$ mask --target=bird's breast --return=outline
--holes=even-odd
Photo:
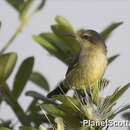
[[[79,56],[79,60],[75,68],[69,71],[69,73],[67,75],[65,82],[71,87],[79,89],[88,89],[86,88],[93,85],[91,84],[93,84],[101,79],[105,71],[107,64],[107,58],[105,54],[100,50],[96,50],[98,49],[94,50],[88,50],[84,52],[85,51],[81,51],[80,55]]]
[[[89,49],[87,53],[81,53],[80,56],[79,65],[82,69],[81,68],[81,72],[85,79],[89,81],[87,82],[91,82],[90,83],[95,81],[100,80],[104,73],[107,65],[107,58],[105,54],[100,50],[92,50],[94,51],[90,50],[89,52]]]

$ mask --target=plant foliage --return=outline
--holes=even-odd
[[[101,92],[108,86],[109,80],[104,79],[98,84],[97,88],[93,90],[91,97],[85,93],[85,97],[80,95],[80,97],[78,91],[74,90],[74,94],[71,96],[63,95],[59,95],[55,96],[51,99],[48,99],[44,94],[43,96],[44,91],[49,91],[50,87],[48,82],[46,78],[41,73],[33,69],[35,60],[33,56],[27,58],[23,60],[15,75],[14,80],[12,85],[8,84],[8,78],[11,76],[17,62],[17,54],[13,52],[5,53],[6,49],[10,46],[18,35],[23,29],[30,18],[35,13],[41,10],[45,4],[45,0],[41,0],[39,3],[31,13],[29,13],[31,8],[35,1],[33,0],[5,0],[19,13],[20,25],[14,34],[9,40],[3,49],[1,49],[0,56],[0,104],[4,101],[9,105],[15,114],[18,120],[23,126],[18,129],[23,130],[51,130],[54,128],[57,130],[90,130],[89,126],[85,128],[81,125],[81,121],[85,119],[86,120],[102,121],[108,119],[112,119],[118,114],[130,108],[129,104],[121,108],[116,107],[117,102],[120,97],[125,93],[130,86],[130,83],[124,86],[118,88],[110,95],[102,97]],[[43,32],[38,35],[33,35],[33,39],[53,56],[55,57],[68,66],[71,63],[72,59],[80,50],[80,46],[78,41],[71,36],[78,31],[72,26],[68,20],[61,16],[55,16],[55,24],[51,25],[51,32]],[[18,99],[20,98],[23,91],[27,85],[30,80],[33,84],[41,89],[41,93],[31,90],[25,93],[26,96],[31,96],[33,100],[31,102],[28,106],[26,110],[24,110]],[[120,26],[123,22],[117,22],[111,24],[107,27],[100,33],[105,42],[106,42],[114,30]],[[11,120],[6,120],[0,119],[0,130],[8,130],[13,129],[14,125],[13,125]],[[119,55],[117,54],[108,58],[108,64],[112,63]],[[93,130],[101,130],[102,128],[101,126],[90,128]],[[46,123],[50,128],[39,127],[40,125]],[[125,113],[124,117],[129,119],[129,113]],[[1,28],[1,21],[0,23],[0,30]]]

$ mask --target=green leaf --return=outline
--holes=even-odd
[[[125,111],[129,109],[130,109],[130,105],[127,105],[123,107],[115,112],[113,116],[114,116],[114,117],[120,113]]]
[[[114,93],[110,96],[109,96],[104,99],[104,102],[101,109],[105,111],[106,111],[111,108],[115,105],[117,100],[123,95],[130,86],[130,83],[128,83],[128,84],[124,86],[121,88],[117,88]]]
[[[46,0],[42,0],[40,4],[39,4],[35,10],[35,12],[38,12],[39,11],[45,6]]]
[[[49,114],[54,117],[62,117],[66,126],[69,128],[79,128],[81,124],[80,123],[81,119],[82,121],[82,117],[84,117],[84,113],[83,112],[80,108],[80,104],[81,105],[79,101],[79,100],[76,99],[72,97],[60,95],[56,96],[54,96],[52,100],[58,101],[58,103],[56,104],[48,103],[44,103],[41,105],[41,109],[42,108]]]
[[[27,109],[26,112],[26,113],[30,113],[37,112],[39,111],[39,107],[36,106],[38,106],[37,103],[38,103],[37,99],[33,99],[30,104],[29,104]]]
[[[57,48],[52,45],[51,43],[39,36],[33,35],[33,39],[36,41],[42,46],[48,50],[51,54],[55,54],[55,56],[57,52],[58,54],[58,52]]]
[[[27,15],[28,17],[28,13],[30,9],[33,4],[34,0],[26,0],[28,1],[24,1],[24,2],[21,7],[21,5],[19,6],[22,8],[20,8],[19,12],[20,10],[19,14],[20,12],[20,18],[24,18],[24,20]]]
[[[103,39],[106,41],[114,30],[118,27],[124,23],[122,22],[116,22],[118,23],[113,23],[106,28],[100,33]]]
[[[67,32],[71,33],[75,33],[75,31],[71,24],[70,24],[68,20],[61,16],[57,16],[56,15],[55,20],[59,26],[64,27],[64,28],[66,31]]]
[[[63,62],[67,64],[70,63],[70,56],[71,58],[74,53],[71,49],[64,41],[59,38],[53,33],[41,33],[40,35],[32,37],[35,39],[33,40],[35,40],[43,46],[41,47],[44,47],[50,54],[54,55]]]
[[[51,43],[45,39],[40,36],[38,36],[34,35],[33,38],[33,39],[37,42],[49,52],[50,54],[55,56],[63,61],[64,61],[63,56],[64,55],[60,52],[59,51],[54,45],[51,44],[53,43]]]
[[[28,117],[34,125],[35,128],[38,128],[42,123],[46,123],[49,124],[50,122],[49,123],[48,120],[45,115],[42,113],[41,114],[41,109],[39,113],[34,112],[28,115]],[[53,117],[48,115],[46,116],[50,119],[49,120],[51,120],[51,122],[54,121],[54,117],[52,120],[51,118]]]
[[[44,32],[46,33],[42,33],[38,36],[40,36],[45,39],[58,49],[60,51],[63,53],[63,52],[68,53],[70,51],[72,51],[71,48],[69,48],[65,42],[59,38],[53,33],[51,33],[47,32],[49,33]]]
[[[49,43],[53,45],[52,46],[56,47],[60,54],[62,58],[61,60],[66,63],[67,61],[68,63],[68,57],[73,55],[74,54],[76,53],[74,52],[73,52],[71,48],[65,43],[67,42],[65,42],[54,34],[55,33],[43,33],[39,35],[44,39],[45,39],[49,42],[51,42]]]
[[[33,0],[25,0],[27,1],[23,0],[5,0],[13,7],[21,14],[26,10],[27,10],[28,6],[29,7]]]
[[[2,127],[11,128],[12,130],[13,126],[12,121],[10,120],[4,120],[0,119],[0,129]]]
[[[56,18],[55,16],[55,19],[57,23],[57,24],[51,26],[51,27],[53,31],[53,33],[42,33],[39,35],[35,35],[34,34],[33,39],[37,42],[43,47],[52,55],[53,55],[59,59],[66,64],[69,64],[71,60],[72,57],[78,52],[79,52],[80,49],[78,41],[77,42],[76,38],[72,37],[71,34],[74,34],[75,36],[75,31],[71,25],[65,18],[61,16],[57,16]]]
[[[30,104],[26,112],[28,115],[28,119],[32,121],[31,122],[35,123],[34,124],[34,127],[36,128],[40,127],[38,126],[44,122],[45,123],[49,123],[46,117],[42,112],[41,114],[41,109],[38,103],[37,99],[33,99],[33,100]],[[53,116],[47,115],[50,120],[52,117]],[[51,120],[51,122],[53,121],[55,120]]]
[[[16,53],[8,53],[6,54],[0,55],[0,83],[4,82],[9,76],[13,70],[14,67],[16,63],[17,57]]]
[[[111,104],[119,99],[126,91],[130,86],[130,83],[128,83],[128,84],[124,86],[121,88],[119,88],[112,94],[110,102]]]
[[[66,127],[76,129],[80,127],[81,126],[80,121],[83,120],[79,117],[77,116],[79,115],[75,116],[71,111],[71,114],[63,111],[60,107],[59,109],[59,106],[56,106],[52,104],[42,104],[42,106],[41,107],[49,114],[54,117],[62,117],[66,126]],[[68,112],[70,110],[69,108]]]
[[[71,34],[75,34],[75,31],[71,24],[70,24],[68,20],[61,16],[57,16],[56,15],[55,20],[57,24],[51,26],[52,31],[61,39],[69,46],[71,50],[77,53],[79,50],[79,44],[77,40],[71,36]]]
[[[100,92],[99,83],[96,83],[93,89],[92,94],[92,101],[96,104],[98,104],[100,98],[99,97]]]
[[[27,14],[30,8],[35,0],[6,0],[7,2],[19,12],[20,16],[23,16]],[[37,6],[33,12],[36,12],[42,9],[45,4],[45,1],[47,0],[42,0]]]
[[[17,116],[18,120],[20,121],[22,125],[26,125],[29,126],[30,124],[30,122],[27,117],[20,105],[17,101],[17,99],[15,99],[15,98],[11,92],[8,85],[5,83],[1,85],[2,93],[3,91],[4,101],[6,101],[6,102],[12,109]]]
[[[42,100],[45,101],[43,100],[48,101],[48,98],[47,98],[39,93],[34,91],[30,91],[32,90],[26,92],[26,96],[30,96],[34,98],[36,100]]]
[[[37,130],[35,128],[24,126],[23,126],[18,129],[20,130]]]
[[[25,59],[19,68],[18,72],[16,73],[15,80],[14,80],[12,93],[16,100],[17,99],[18,99],[20,95],[25,87],[26,84],[29,79],[32,72],[34,61],[34,57],[30,57],[26,59]]]
[[[130,112],[126,112],[122,115],[123,117],[124,118],[127,120],[130,120]]]
[[[120,55],[118,54],[115,55],[108,58],[108,66],[110,64],[117,59]]]
[[[68,32],[64,26],[62,26],[55,24],[57,25],[52,25],[51,28],[54,33],[62,40],[66,43],[69,48],[75,53],[79,52],[79,44],[77,40],[71,36],[69,35],[73,33]]]
[[[7,2],[17,10],[20,11],[20,7],[21,8],[24,3],[24,0],[6,0]],[[20,6],[21,4],[21,7]]]
[[[62,110],[68,113],[72,113],[73,111],[73,115],[75,111],[77,113],[78,112],[79,114],[80,110],[80,102],[76,99],[75,99],[72,97],[62,95],[58,95],[56,96],[52,97],[56,100],[60,101],[62,104],[60,106],[61,110]]]
[[[0,127],[0,130],[12,130],[4,127]]]
[[[51,104],[42,104],[42,106],[41,107],[50,114],[55,117],[64,117],[65,115],[65,114],[62,110],[58,109],[55,105]]]
[[[45,102],[46,103],[50,103],[56,105],[57,105],[55,102],[41,94],[37,92],[33,91],[27,91],[26,94],[26,96],[30,96],[37,100],[41,100]]]
[[[30,78],[30,80],[41,88],[46,90],[49,91],[49,85],[46,79],[43,75],[38,72],[32,72]]]
[[[0,30],[1,28],[2,23],[0,21]]]

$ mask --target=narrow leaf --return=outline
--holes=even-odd
[[[17,116],[18,120],[20,121],[22,125],[28,126],[30,123],[30,122],[27,117],[25,113],[20,105],[17,101],[17,99],[15,99],[15,98],[11,92],[8,85],[5,83],[6,84],[2,84],[1,87],[3,92],[4,98],[4,99],[7,103],[10,107],[11,106],[12,109]]]
[[[130,120],[130,112],[126,112],[122,115],[123,117],[124,118],[127,120]]]
[[[119,89],[120,90],[114,91],[116,92],[112,94],[114,95],[111,96],[111,101],[110,102],[111,104],[119,99],[126,91],[130,86],[130,83],[128,83],[128,84]]]
[[[55,20],[59,26],[61,26],[65,28],[67,32],[74,33],[75,33],[75,31],[71,24],[70,24],[68,20],[61,16],[57,16],[56,15]]]
[[[120,113],[125,111],[129,109],[130,109],[130,105],[127,105],[123,107],[115,112],[113,116],[114,116],[114,117]]]
[[[106,41],[114,30],[118,27],[124,23],[122,22],[116,22],[118,23],[113,23],[106,28],[100,33],[103,39]]]
[[[56,18],[55,16],[56,24],[51,26],[53,33],[42,33],[39,35],[35,35],[34,34],[33,39],[37,42],[43,47],[52,55],[53,55],[63,62],[63,63],[68,64],[69,64],[73,56],[78,53],[80,49],[78,41],[77,42],[76,38],[73,37],[69,34],[74,34],[75,36],[75,31],[71,25],[65,18],[61,16],[57,16]]]
[[[52,43],[51,43],[45,39],[40,36],[38,36],[34,35],[33,38],[36,42],[37,42],[49,52],[50,54],[55,56],[62,61],[64,61],[63,54],[60,52],[59,51],[56,47],[57,46],[52,45]]]
[[[0,127],[0,130],[12,130],[4,127]]]
[[[2,23],[0,21],[0,30],[1,28]]]
[[[19,6],[21,7],[19,11],[20,13],[20,18],[24,18],[25,20],[25,16],[28,16],[28,13],[34,1],[35,0],[28,0],[24,1],[25,2],[21,5]]]
[[[41,106],[43,109],[44,110],[49,114],[54,117],[62,117],[65,123],[66,127],[70,128],[71,130],[71,128],[76,129],[80,127],[81,126],[80,121],[81,120],[83,120],[78,116],[80,115],[75,116],[75,114],[73,112],[69,113],[68,113],[61,109],[65,109],[61,107],[61,108],[58,106],[56,106],[52,104],[42,104]],[[67,108],[69,112],[70,109]]]
[[[12,122],[11,120],[4,120],[0,119],[0,130],[1,128],[1,127],[12,128],[13,127]]]
[[[18,129],[20,130],[37,130],[35,128],[24,126],[23,126]]]
[[[60,51],[63,53],[70,53],[68,52],[73,53],[71,52],[72,50],[64,41],[59,38],[53,33],[41,33],[40,36],[45,39],[58,49]]]
[[[5,0],[15,9],[17,10],[15,11],[18,11],[20,15],[20,17],[25,16],[26,16],[30,9],[32,5],[35,0]],[[46,0],[41,0],[41,1],[35,8],[32,12],[33,13],[34,12],[38,12],[39,11],[44,7]]]
[[[130,83],[128,83],[128,84],[124,86],[121,88],[117,88],[114,93],[110,96],[106,97],[106,99],[105,99],[103,104],[102,109],[107,110],[107,108],[111,108],[110,107],[115,105],[117,100],[123,95],[130,86]]]
[[[39,11],[45,6],[46,0],[42,0],[41,3],[40,2],[37,8],[36,8],[35,12]]]
[[[17,57],[16,53],[8,53],[6,54],[0,55],[0,83],[4,82],[9,76],[13,70],[14,67],[16,63]]]
[[[45,102],[45,103],[49,103],[57,105],[56,104],[56,103],[50,99],[39,93],[34,91],[27,91],[26,94],[26,96],[30,96],[37,100],[41,100]]]
[[[120,55],[118,54],[115,55],[108,58],[108,66],[110,64],[117,59]]]
[[[65,113],[61,110],[57,108],[57,107],[52,104],[42,104],[42,106],[41,107],[50,114],[55,117],[64,117],[65,115]]]
[[[17,10],[20,14],[21,15],[22,15],[24,11],[24,13],[27,11],[31,4],[34,0],[25,0],[27,1],[23,0],[6,0],[11,6]]]
[[[72,97],[60,95],[56,95],[58,96],[53,96],[53,99],[60,101],[62,104],[59,105],[59,108],[65,112],[67,113],[71,113],[69,114],[73,113],[74,116],[74,114],[77,115],[80,111],[80,105],[81,105],[79,101],[76,99]]]
[[[48,101],[48,99],[44,96],[37,92],[33,91],[27,91],[26,94],[26,96],[30,96],[36,99],[37,101],[38,99]]]
[[[57,52],[57,48],[52,45],[46,40],[38,36],[34,35],[33,38],[35,41],[36,41],[42,46],[48,50],[51,54],[55,54],[55,56]]]
[[[34,58],[32,57],[28,57],[30,58],[25,59],[19,68],[18,72],[16,73],[15,80],[14,80],[12,93],[16,100],[17,99],[18,99],[20,95],[25,87],[26,84],[29,79],[32,72],[34,62]]]
[[[42,112],[41,114],[41,108],[40,111],[36,113],[37,112],[34,112],[28,115],[28,117],[34,125],[35,128],[40,128],[39,127],[43,122],[45,123],[48,123],[49,125],[49,123],[46,117]],[[52,116],[47,115],[47,116],[49,119],[50,120],[52,121],[50,122],[54,121],[54,117],[53,119]],[[51,118],[52,118],[52,119],[51,120]],[[39,130],[40,129],[38,129],[38,130]],[[45,128],[45,130],[46,130],[46,129]]]
[[[27,109],[26,112],[26,113],[30,112],[28,113],[38,112],[40,110],[38,109],[37,108],[37,99],[33,99],[30,104],[29,104]]]
[[[8,3],[18,11],[20,11],[20,7],[21,9],[20,4],[22,6],[24,4],[24,0],[6,0]]]
[[[46,40],[53,46],[56,48],[60,56],[56,57],[59,58],[61,60],[63,60],[61,61],[67,64],[71,62],[69,61],[70,57],[71,57],[76,53],[74,52],[73,52],[71,48],[62,40],[59,38],[53,33],[43,33],[39,35],[40,37]]]
[[[49,85],[46,79],[43,75],[38,72],[32,72],[30,78],[30,80],[41,88],[45,90],[49,91]]]
[[[77,40],[70,35],[71,34],[73,34],[67,30],[66,31],[66,27],[62,26],[55,24],[57,25],[52,25],[51,28],[54,33],[68,45],[66,46],[69,46],[73,52],[74,51],[76,54],[79,50],[79,44]]]
[[[75,31],[71,24],[70,24],[68,20],[61,16],[57,16],[56,15],[55,20],[57,24],[51,26],[52,31],[61,39],[64,41],[65,41],[65,42],[74,52],[78,52],[79,50],[79,44],[75,38],[70,35],[75,35]]]

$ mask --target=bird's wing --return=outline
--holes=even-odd
[[[72,57],[72,62],[69,64],[68,69],[66,73],[66,77],[72,70],[73,72],[73,69],[77,66],[79,62],[78,63],[79,59],[79,54],[76,54],[76,55]]]

